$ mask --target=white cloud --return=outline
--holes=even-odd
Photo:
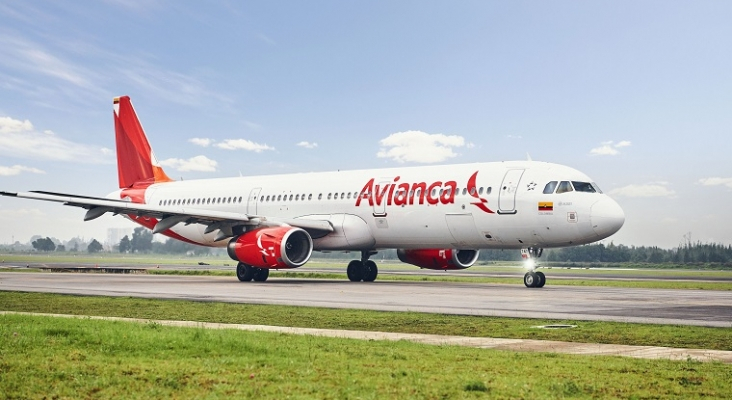
[[[151,94],[170,102],[198,107],[213,102],[218,109],[226,108],[234,102],[230,97],[212,91],[204,81],[217,78],[207,71],[200,71],[196,74],[189,74],[159,66],[159,61],[151,56],[124,55],[99,47],[92,42],[64,40],[45,40],[41,43],[31,40],[20,34],[0,33],[0,69],[7,73],[0,73],[0,87],[17,91],[44,103],[53,98],[69,99],[69,92],[78,93],[80,88],[87,93],[80,98],[105,98],[110,95],[109,90],[118,87],[128,87],[139,93]],[[140,2],[149,10],[151,2]],[[138,3],[135,1],[119,0],[125,3]],[[91,63],[97,66],[92,69],[88,68]],[[48,107],[60,105],[47,103]]]
[[[20,165],[15,165],[8,167],[0,166],[0,176],[13,176],[18,175],[23,172],[29,172],[39,174],[43,174],[46,172],[39,169]]]
[[[212,139],[206,138],[192,138],[188,140],[189,142],[202,147],[206,147],[210,146],[213,141]]]
[[[654,197],[673,197],[676,193],[675,191],[667,187],[668,183],[666,182],[655,182],[641,185],[633,184],[611,190],[609,194],[614,196],[638,198],[639,197],[643,198]]]
[[[432,163],[444,161],[458,155],[453,150],[453,148],[463,147],[467,145],[464,138],[456,135],[430,134],[420,131],[407,131],[392,134],[378,142],[382,147],[376,155],[380,158],[388,158],[401,163],[406,162]]]
[[[311,143],[306,141],[302,141],[298,143],[295,145],[309,149],[312,149],[317,147],[319,145],[316,143]]]
[[[55,56],[44,47],[36,43],[31,42],[23,38],[6,35],[0,35],[0,64],[12,69],[31,72],[50,77],[55,78],[78,87],[89,89],[95,89],[95,85],[88,78],[95,76],[91,71]]]
[[[0,117],[0,133],[13,133],[20,132],[29,131],[33,130],[33,124],[28,120],[22,121],[14,119],[10,117]]]
[[[130,60],[124,63],[124,69],[119,69],[118,73],[138,87],[170,102],[191,106],[200,106],[208,99],[213,99],[222,104],[230,104],[232,100],[225,96],[209,91],[203,83],[197,77],[170,70],[165,70],[139,59],[137,60]]]
[[[46,160],[91,163],[112,163],[113,159],[108,149],[69,141],[59,137],[51,131],[38,132],[34,130],[31,122],[27,120],[23,121],[4,116],[0,121],[0,154],[12,157],[39,160]]]
[[[220,143],[215,144],[215,146],[222,149],[231,150],[244,150],[253,151],[259,153],[266,150],[275,150],[275,148],[265,144],[261,144],[257,143],[244,139],[227,139]]]
[[[277,44],[274,40],[267,36],[261,33],[259,33],[255,36],[263,42],[269,45],[275,45]]]
[[[203,155],[199,155],[186,160],[182,159],[173,158],[165,160],[159,162],[160,165],[170,167],[182,172],[192,171],[205,172],[215,172],[218,164],[215,160],[212,160]]]
[[[619,154],[618,148],[630,147],[631,143],[630,141],[622,141],[616,144],[612,141],[608,141],[606,142],[602,142],[600,147],[597,147],[590,150],[590,154],[595,155],[611,155],[613,156]]]
[[[702,178],[697,182],[705,186],[725,186],[732,189],[732,178],[711,177],[709,178]]]

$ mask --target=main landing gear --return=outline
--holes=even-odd
[[[243,282],[248,282],[253,280],[258,282],[262,282],[266,281],[269,275],[269,269],[265,268],[259,268],[248,265],[240,262],[237,265],[236,273],[239,280]]]
[[[536,263],[535,259],[541,257],[544,249],[532,247],[530,248],[521,250],[522,258],[526,259],[526,266],[529,271],[525,274],[523,279],[526,287],[533,288],[543,288],[546,282],[546,277],[542,272],[535,270],[540,267]]]
[[[378,269],[376,263],[368,259],[371,255],[376,254],[376,251],[362,251],[361,260],[354,260],[349,263],[347,269],[347,275],[350,281],[355,282],[363,281],[366,282],[373,282],[376,278],[378,274]]]

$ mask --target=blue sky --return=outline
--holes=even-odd
[[[426,164],[532,159],[566,164],[587,173],[626,210],[626,226],[610,239],[619,244],[675,247],[690,233],[693,241],[732,244],[732,161],[732,2],[657,1],[461,2],[392,1],[355,3],[334,1],[204,2],[111,0],[103,1],[13,1],[0,3],[0,191],[48,190],[101,196],[117,188],[111,98],[130,95],[159,159],[172,177],[185,179]],[[0,198],[0,243],[25,242],[35,233],[66,240],[76,236],[105,239],[107,228],[133,226],[118,216],[82,223],[83,210],[38,202]]]

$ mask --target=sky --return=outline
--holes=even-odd
[[[695,242],[732,244],[732,161],[732,2],[720,1],[508,1],[366,1],[187,2],[158,0],[12,1],[0,2],[0,191],[42,190],[101,196],[117,189],[112,98],[129,94],[160,162],[171,177],[189,179],[302,172],[531,159],[568,165],[587,174],[622,206],[626,214],[626,225],[605,243],[672,248],[689,239]],[[84,210],[51,203],[0,197],[0,243],[27,242],[34,234],[70,240],[72,237],[106,239],[108,228],[130,228],[135,226],[118,215],[83,223]]]

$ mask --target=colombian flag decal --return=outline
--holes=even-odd
[[[553,211],[553,202],[539,202],[538,205],[538,211]]]

